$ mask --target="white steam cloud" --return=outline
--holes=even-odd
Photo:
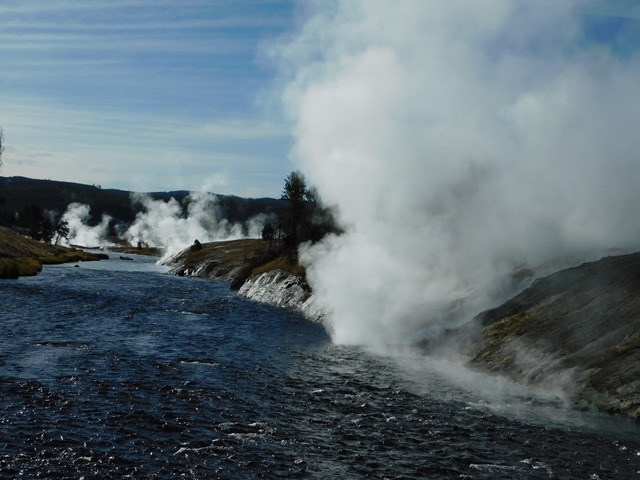
[[[636,216],[640,198],[640,94],[640,57],[620,32],[604,29],[592,34],[588,27],[607,6],[606,1],[546,0],[527,2],[500,0],[443,2],[438,0],[342,0],[313,2],[308,19],[291,41],[275,51],[289,80],[283,99],[296,123],[295,161],[328,204],[336,205],[346,233],[301,250],[309,281],[321,305],[329,311],[335,342],[376,344],[400,342],[467,319],[506,295],[512,271],[523,265],[534,267],[578,255],[592,259],[612,249],[631,250],[640,247],[640,222]]]
[[[63,243],[87,247],[102,247],[112,245],[107,239],[111,217],[107,215],[103,215],[100,223],[94,226],[89,226],[88,223],[90,219],[90,208],[88,205],[74,202],[68,205],[66,210],[60,219],[67,222],[69,230],[68,239],[62,239]]]
[[[128,243],[135,246],[139,244],[164,249],[164,259],[193,244],[196,239],[203,243],[224,240],[231,240],[249,237],[259,238],[266,219],[263,215],[259,215],[249,220],[246,225],[239,223],[232,223],[222,217],[217,197],[210,193],[192,193],[187,197],[188,205],[185,212],[181,204],[173,198],[166,202],[162,200],[153,200],[150,196],[143,194],[133,194],[132,201],[142,206],[143,210],[137,214],[134,222],[122,236]]]
[[[135,193],[132,197],[132,203],[136,206],[142,207],[131,226],[118,225],[120,239],[133,246],[146,246],[160,248],[164,253],[163,259],[175,254],[193,244],[196,239],[203,243],[207,242],[248,238],[259,238],[267,218],[263,213],[250,218],[246,223],[233,223],[223,218],[217,196],[210,193],[190,193],[186,200],[187,205],[186,210],[174,197],[167,201],[154,199],[147,194]],[[90,206],[78,203],[70,203],[62,217],[69,227],[68,244],[90,247],[106,247],[115,245],[108,239],[109,227],[112,217],[104,214],[99,225],[90,226]]]

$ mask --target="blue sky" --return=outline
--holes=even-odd
[[[314,11],[330,22],[337,3],[347,12],[350,4],[373,10],[385,8],[390,21],[397,10],[389,1],[377,0],[336,2],[328,0],[298,2],[298,10],[292,0],[0,0],[0,124],[4,129],[6,148],[1,174],[65,180],[140,191],[188,189],[255,197],[280,195],[284,177],[296,166],[288,159],[294,142],[292,124],[285,120],[280,102],[283,84],[278,85],[279,69],[267,52],[277,40],[287,38],[292,49],[302,38],[303,15]],[[570,2],[585,5],[582,16],[583,42],[599,45],[621,58],[634,56],[640,43],[640,2],[625,0]],[[321,59],[324,54],[309,47],[308,63]],[[289,75],[307,68],[293,60]],[[408,2],[422,9],[423,2]]]
[[[290,0],[14,0],[1,0],[0,7],[0,124],[4,129],[6,148],[1,174],[66,180],[134,190],[202,189],[245,196],[279,196],[285,175],[292,169],[287,158],[291,138],[273,96],[274,65],[264,53],[270,43],[291,30],[295,13]]]

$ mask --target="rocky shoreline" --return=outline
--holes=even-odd
[[[310,290],[301,276],[277,269],[259,274],[246,280],[240,288],[238,293],[250,299],[280,307],[293,309],[298,311],[311,321],[322,322],[325,317],[325,312],[316,305],[316,298]]]
[[[252,239],[246,239],[197,244],[161,262],[170,268],[170,273],[181,276],[216,279],[230,282],[231,288],[247,298],[280,307],[298,310],[312,321],[321,321],[325,314],[316,307],[315,300],[304,278],[304,271],[297,265],[292,265],[287,257],[271,251],[264,240]]]

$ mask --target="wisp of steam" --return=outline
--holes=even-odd
[[[89,226],[89,222],[91,215],[89,205],[73,202],[67,206],[66,212],[62,215],[61,220],[66,221],[69,228],[69,232],[66,241],[67,244],[82,246],[92,248],[103,247],[113,245],[108,241],[109,225],[111,221],[111,217],[107,215],[103,215],[99,224],[93,226]]]
[[[586,1],[432,0],[338,0],[305,2],[306,19],[293,37],[273,48],[286,82],[283,100],[295,124],[296,143],[291,156],[328,204],[335,205],[345,232],[299,251],[318,302],[330,313],[332,339],[338,343],[379,344],[409,341],[469,319],[514,291],[513,274],[521,268],[562,267],[568,262],[596,258],[609,252],[639,249],[640,225],[636,214],[640,203],[640,94],[640,56],[625,39],[627,25],[638,21],[612,9],[627,6],[640,19],[640,11],[629,2]],[[618,15],[617,29],[598,28],[613,14]]]
[[[214,194],[204,192],[198,193],[192,192],[187,199],[188,203],[186,212],[178,201],[172,198],[167,202],[160,200],[153,200],[150,196],[143,194],[134,194],[132,199],[134,204],[139,204],[143,208],[136,216],[134,223],[130,226],[122,236],[131,245],[143,245],[162,248],[164,252],[163,258],[167,258],[182,250],[192,244],[196,239],[203,243],[207,242],[245,238],[259,238],[266,219],[264,215],[258,215],[252,218],[245,224],[230,222],[222,216],[218,200]]]
[[[132,204],[139,210],[132,225],[116,225],[120,239],[132,246],[144,246],[160,248],[163,252],[163,260],[190,246],[197,240],[202,243],[243,238],[259,238],[267,217],[262,214],[256,215],[243,224],[230,222],[222,216],[217,196],[211,193],[193,192],[188,195],[186,209],[173,197],[169,201],[155,200],[147,194],[138,193],[132,194]],[[88,247],[107,247],[115,244],[108,239],[109,229],[112,218],[105,214],[98,225],[90,226],[90,206],[78,203],[71,203],[62,217],[69,225],[68,243]]]

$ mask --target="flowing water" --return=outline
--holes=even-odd
[[[0,283],[0,478],[414,478],[437,479],[555,478],[612,479],[640,478],[640,427],[626,420],[570,411],[559,402],[522,393],[497,394],[491,379],[480,380],[485,394],[469,389],[470,380],[451,379],[462,373],[441,363],[415,355],[385,356],[357,348],[332,345],[323,328],[287,311],[248,301],[229,291],[227,283],[175,277],[163,273],[148,260],[125,261],[117,258],[97,263],[48,267],[38,276]]]

